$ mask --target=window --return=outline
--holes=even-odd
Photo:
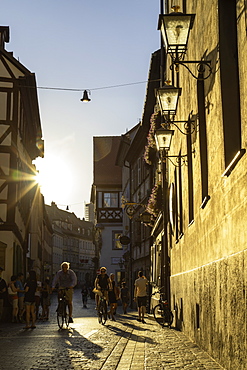
[[[22,261],[22,250],[21,246],[17,245],[14,242],[14,247],[13,270],[14,274],[16,274],[20,271],[22,271],[22,266],[23,268]],[[39,249],[40,245],[38,242],[38,251],[39,253]],[[40,258],[40,255],[37,256]]]
[[[199,130],[200,156],[201,166],[201,188],[202,202],[200,208],[204,208],[210,198],[208,194],[208,159],[207,136],[206,122],[205,105],[205,97],[204,84],[204,80],[197,80],[197,98],[198,108]],[[199,72],[199,77],[203,77],[203,72]]]
[[[140,185],[142,180],[141,171],[141,167],[142,163],[141,158],[138,158],[137,169],[137,181],[138,185]]]
[[[237,27],[237,21],[236,8],[237,4],[236,0],[219,0],[219,52],[221,64],[221,71],[220,75],[221,79],[222,108],[223,116],[224,147],[225,153],[225,170],[224,175],[228,175],[231,171],[231,170],[243,153],[241,150],[241,124],[240,101],[239,75],[238,62],[238,50]]]
[[[7,247],[7,244],[4,243],[0,241],[0,265],[4,270],[5,268],[5,255]]]
[[[245,11],[244,9],[245,13],[245,24],[246,34],[247,32],[247,0],[245,0],[244,3],[244,7]]]
[[[175,186],[176,208],[175,224],[176,230],[176,240],[178,241],[183,235],[183,208],[182,187],[182,176],[181,161],[181,157],[179,157],[179,164],[174,173]]]
[[[187,163],[188,167],[188,198],[189,220],[189,224],[191,224],[193,222],[194,218],[194,201],[193,182],[193,174],[192,155],[192,142],[191,135],[187,135],[187,149],[188,157],[187,155],[188,161]],[[190,129],[191,131],[191,126]]]
[[[118,200],[119,196],[118,197],[118,192],[106,192],[108,193],[103,193],[103,207],[106,208],[119,208],[119,204]]]
[[[112,234],[113,249],[118,249],[118,250],[122,249],[122,244],[120,242],[120,238],[122,235],[122,231],[113,231]]]

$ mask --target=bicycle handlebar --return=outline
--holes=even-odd
[[[164,286],[159,288],[158,286],[154,286],[157,288],[159,289],[158,290],[151,294],[150,297],[158,293],[161,294],[162,294],[161,291],[164,287]]]

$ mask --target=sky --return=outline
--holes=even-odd
[[[35,161],[40,176],[41,190],[47,205],[53,201],[63,210],[67,207],[80,218],[84,218],[84,205],[90,201],[90,194],[93,181],[93,136],[120,136],[137,124],[142,116],[151,54],[159,48],[160,37],[157,29],[160,0],[43,0],[1,0],[0,25],[10,27],[10,41],[6,46],[23,65],[36,75],[42,131],[45,144],[45,156]],[[88,104],[80,101],[84,90],[89,90],[91,100]]]

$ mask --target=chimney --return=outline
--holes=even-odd
[[[7,26],[0,26],[0,48],[5,48],[5,43],[8,43],[9,41],[9,27]]]

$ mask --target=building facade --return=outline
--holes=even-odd
[[[51,205],[44,205],[53,230],[52,239],[52,247],[53,251],[52,258],[52,270],[54,275],[61,267],[61,263],[65,261],[69,262],[72,270],[76,273],[78,281],[78,288],[85,284],[89,287],[92,286],[94,278],[95,272],[94,268],[95,248],[93,241],[93,223],[77,218],[74,213],[72,213],[59,209],[53,201]]]
[[[182,330],[194,341],[227,369],[243,369],[247,368],[246,347],[247,341],[246,248],[247,238],[245,230],[247,191],[246,180],[247,176],[246,149],[247,138],[246,121],[246,63],[245,52],[247,47],[246,36],[246,1],[237,1],[214,0],[206,2],[202,1],[177,1],[183,14],[191,14],[189,41],[181,56],[181,46],[175,46],[175,39],[180,37],[183,31],[182,23],[177,23],[177,28],[173,30],[169,29],[166,34],[173,32],[173,44],[163,37],[165,55],[161,80],[170,80],[172,85],[161,84],[166,90],[166,106],[157,103],[156,111],[157,115],[154,131],[158,134],[159,127],[173,132],[171,146],[167,147],[157,144],[154,165],[156,169],[156,185],[155,194],[158,205],[158,188],[161,188],[161,200],[162,206],[157,214],[152,231],[154,242],[151,253],[152,259],[152,279],[161,285],[164,281],[166,294],[174,314],[176,327]],[[168,93],[171,86],[179,89],[178,103],[173,111],[170,107],[171,100]],[[171,1],[166,1],[165,12],[170,18],[179,16]],[[165,28],[165,20],[161,17],[159,23],[161,33]],[[173,18],[175,25],[178,18]]]
[[[40,193],[35,178],[36,171],[32,161],[39,156],[43,156],[43,144],[36,85],[35,76],[14,57],[12,52],[6,51],[5,44],[9,42],[9,27],[1,26],[0,31],[0,250],[1,266],[5,269],[4,278],[9,281],[11,275],[23,271],[25,275],[31,263],[30,243],[34,236],[32,232],[36,214],[35,210],[40,204]],[[35,249],[41,247],[41,239],[42,219],[35,227],[36,237],[32,242]]]
[[[98,266],[106,266],[108,273],[114,273],[117,284],[125,278],[125,270],[121,263],[124,250],[119,238],[123,235],[122,214],[121,202],[122,192],[122,175],[121,168],[115,164],[118,149],[120,142],[120,137],[116,136],[108,137],[93,137],[94,163],[93,186],[91,196],[91,201],[94,205],[96,236],[96,243],[98,262]]]

